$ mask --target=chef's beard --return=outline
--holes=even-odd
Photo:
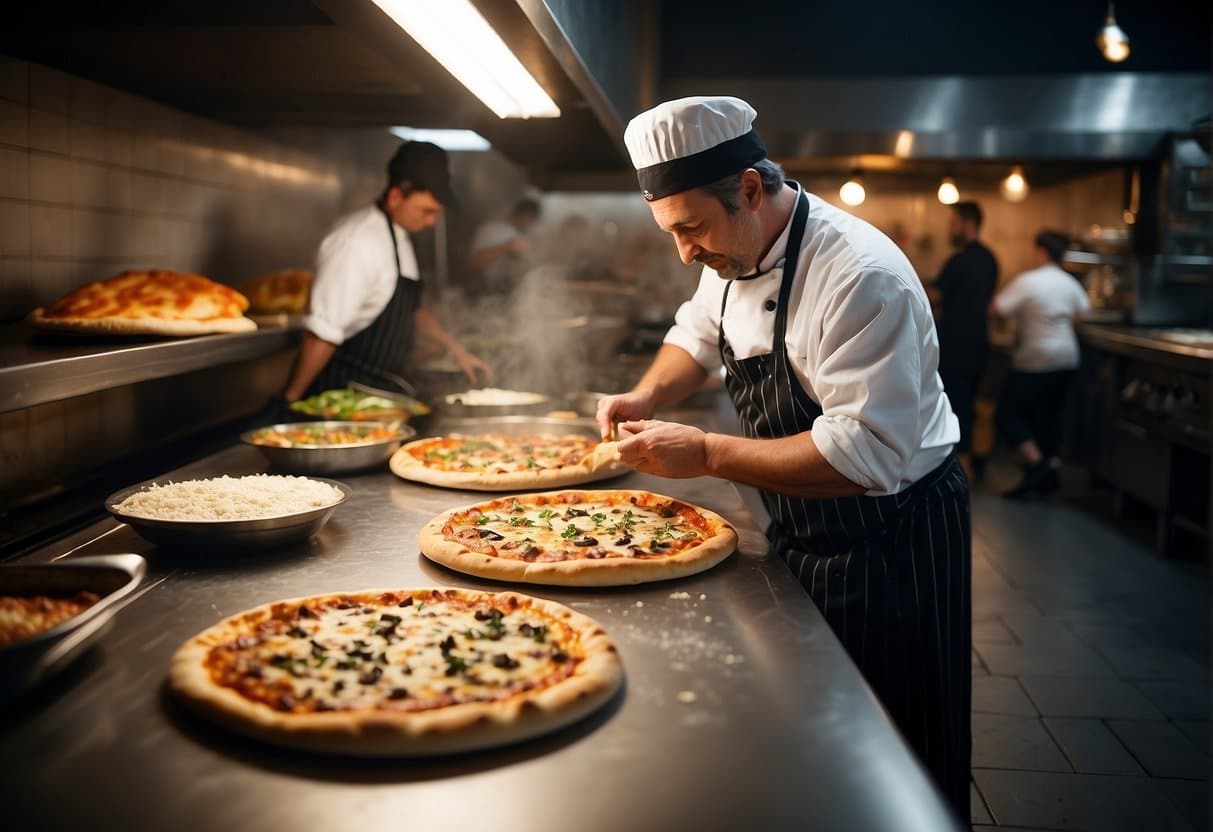
[[[712,268],[721,279],[731,280],[754,271],[762,251],[762,247],[757,219],[751,215],[746,214],[737,217],[731,224],[735,253],[721,253],[705,251],[695,256],[695,261]]]

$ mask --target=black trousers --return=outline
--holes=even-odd
[[[773,545],[809,594],[901,732],[964,823],[969,822],[971,731],[971,537],[968,483],[955,454],[944,465],[901,494],[879,499],[886,506],[875,516],[847,518],[855,528],[867,524],[844,553],[815,554],[807,539],[782,539],[774,528],[767,533]],[[840,513],[846,502],[837,500]]]
[[[947,356],[942,356],[939,367],[940,376],[950,403],[959,423],[960,437],[956,447],[959,453],[967,453],[971,450],[972,431],[975,415],[975,401],[985,368],[985,362],[949,360]],[[983,359],[986,352],[983,348],[980,352]]]
[[[1063,440],[1065,407],[1075,374],[1075,370],[1066,370],[1034,373],[1013,370],[1008,374],[999,398],[995,420],[1000,435],[1009,447],[1015,448],[1027,440],[1035,440],[1043,455],[1048,458],[1058,455]]]

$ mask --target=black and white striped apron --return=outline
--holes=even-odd
[[[414,337],[414,314],[420,306],[422,290],[420,279],[410,279],[402,274],[396,236],[392,221],[384,208],[379,206],[387,225],[396,264],[396,287],[387,305],[369,326],[343,342],[309,388],[308,395],[335,388],[343,388],[353,381],[388,390],[399,389],[392,376],[404,377],[410,356]]]
[[[970,762],[970,524],[967,482],[954,451],[942,465],[908,488],[893,495],[806,499],[765,491],[760,494],[772,520],[767,534],[773,548],[804,586],[901,731],[964,822],[968,822]],[[730,281],[722,299],[719,347],[727,373],[726,386],[737,410],[744,437],[775,438],[809,431],[823,409],[804,392],[789,363],[785,343],[790,296],[809,208],[802,192],[793,218],[777,306],[766,306],[775,317],[772,353],[737,360],[722,331]]]

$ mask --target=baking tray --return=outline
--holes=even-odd
[[[75,558],[54,563],[0,565],[0,595],[70,595],[86,590],[101,596],[98,602],[78,615],[50,629],[0,650],[0,702],[7,702],[26,692],[65,667],[82,654],[105,633],[121,601],[135,590],[146,573],[146,560],[137,554],[117,554],[113,555]]]
[[[144,538],[159,545],[195,550],[212,549],[223,551],[244,551],[275,548],[303,541],[319,531],[328,521],[337,507],[347,501],[352,491],[345,483],[321,477],[308,478],[326,483],[340,490],[342,497],[333,504],[296,513],[260,519],[217,521],[174,521],[133,516],[116,510],[117,505],[134,493],[154,485],[158,481],[149,481],[126,488],[112,494],[105,501],[105,508],[118,520],[129,525]]]

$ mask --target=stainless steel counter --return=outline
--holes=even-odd
[[[134,551],[149,558],[149,577],[98,649],[16,711],[0,718],[0,805],[6,827],[14,829],[224,830],[468,829],[519,830],[944,830],[959,829],[823,620],[783,564],[768,557],[766,544],[734,486],[714,479],[661,480],[636,473],[607,484],[656,490],[705,505],[733,521],[741,536],[740,551],[716,569],[685,580],[612,590],[522,589],[561,601],[601,621],[619,644],[627,675],[626,687],[604,712],[563,732],[516,747],[452,758],[405,762],[313,757],[255,745],[181,712],[161,688],[169,656],[183,640],[225,616],[272,599],[342,590],[417,585],[496,586],[448,571],[420,558],[415,542],[418,529],[438,511],[486,496],[411,485],[385,472],[346,478],[354,495],[307,545],[261,555],[189,557],[145,543],[127,527],[101,521],[27,560]],[[177,477],[265,471],[256,450],[237,446],[173,474]],[[669,597],[687,591],[690,601]]]
[[[1213,332],[1206,332],[1202,338],[1199,331],[1162,329],[1158,328],[1095,324],[1081,324],[1078,329],[1079,337],[1091,346],[1139,358],[1156,361],[1183,369],[1206,371],[1213,367]]]
[[[187,338],[91,337],[40,333],[21,324],[0,327],[0,413],[16,410],[123,385],[266,356],[290,344],[296,336],[287,328],[272,326],[248,333],[212,335]]]

